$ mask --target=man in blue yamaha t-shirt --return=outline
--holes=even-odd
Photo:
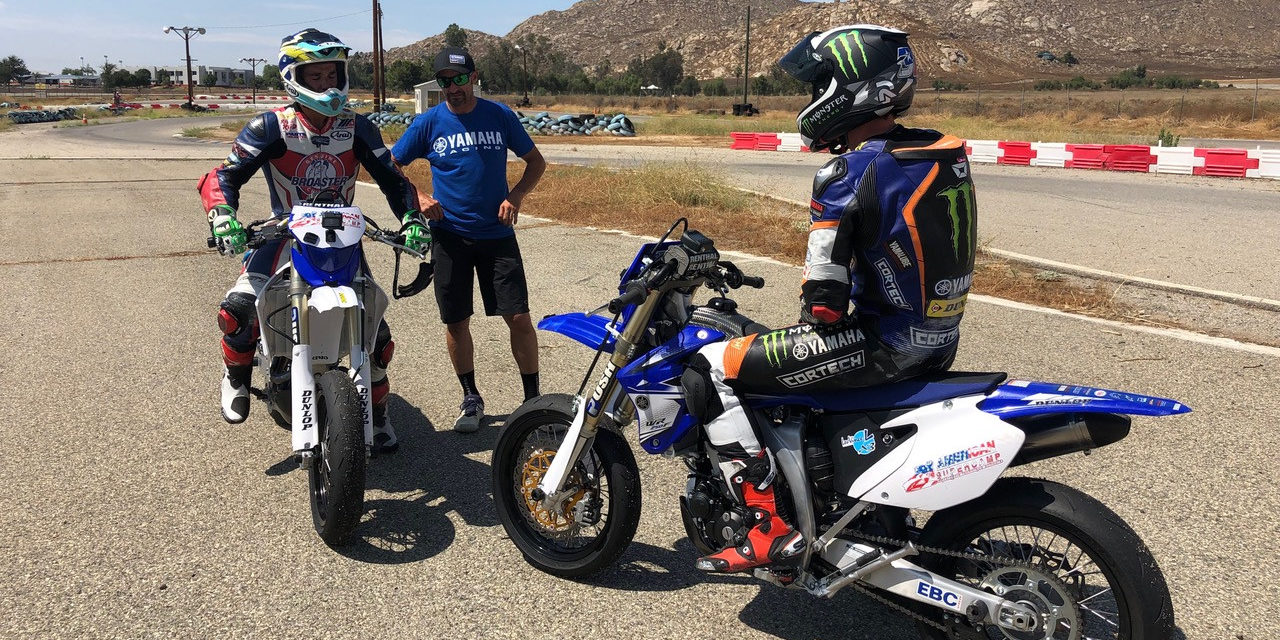
[[[526,399],[538,395],[538,340],[529,315],[527,282],[514,230],[522,200],[534,188],[545,170],[546,162],[509,107],[474,96],[477,76],[473,59],[464,48],[447,47],[436,56],[433,67],[436,79],[445,94],[445,101],[416,118],[391,151],[401,167],[421,158],[431,163],[433,194],[420,190],[419,207],[428,218],[434,238],[435,292],[442,320],[447,326],[447,349],[465,396],[454,429],[464,433],[478,430],[485,406],[475,383],[473,342],[468,321],[473,313],[473,280],[477,275],[486,315],[501,315],[509,327],[512,351],[521,374]],[[527,163],[520,181],[508,191],[507,176],[508,148]]]

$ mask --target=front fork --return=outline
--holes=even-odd
[[[564,492],[564,484],[569,471],[590,448],[600,424],[600,420],[607,410],[621,401],[619,395],[623,393],[616,378],[617,372],[630,363],[637,344],[643,339],[644,332],[661,296],[658,291],[654,291],[637,307],[617,341],[603,373],[588,397],[576,397],[576,409],[574,418],[547,471],[532,494],[533,498],[541,501],[545,508],[552,510],[570,494]],[[566,448],[565,443],[573,442],[572,447]]]
[[[310,337],[308,291],[300,278],[295,278],[290,290],[293,340],[291,374],[292,414],[292,447],[295,455],[305,460],[313,455],[318,439],[315,378],[312,363]],[[367,453],[371,451],[373,439],[371,384],[371,361],[366,349],[365,332],[361,305],[344,308],[344,319],[349,337],[350,374],[362,403],[363,433]]]

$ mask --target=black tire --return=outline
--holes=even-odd
[[[578,497],[570,500],[563,512],[555,513],[541,509],[527,495],[537,482],[572,421],[572,396],[556,394],[538,397],[525,403],[513,413],[498,437],[493,456],[493,491],[499,517],[506,532],[531,565],[554,576],[574,578],[590,575],[612,564],[625,551],[637,529],[641,508],[641,490],[637,465],[627,442],[614,432],[602,429],[597,432],[591,448],[570,473],[570,480],[581,487]],[[575,518],[574,508],[583,500],[599,500],[589,538],[583,535],[585,528]]]
[[[308,473],[309,494],[314,527],[319,535],[328,545],[336,547],[348,543],[363,513],[366,453],[364,440],[362,404],[357,389],[345,371],[331,369],[318,377],[316,407],[320,446]]]
[[[1030,634],[1028,638],[1106,637],[1121,640],[1163,640],[1172,637],[1175,622],[1168,587],[1154,557],[1135,532],[1116,514],[1096,499],[1065,485],[1029,478],[1002,478],[981,498],[933,514],[920,536],[920,544],[955,550],[967,549],[1027,560],[1025,565],[1056,579],[1059,588],[1072,599],[1080,634],[1061,626],[1054,635]],[[997,569],[987,563],[927,554],[921,564],[944,575],[977,586],[981,573]],[[922,625],[920,629],[924,638],[942,639],[948,636]],[[987,628],[987,638],[1006,638],[1000,630]],[[1032,537],[1034,531],[1052,534]],[[930,608],[927,613],[936,615],[940,610]]]

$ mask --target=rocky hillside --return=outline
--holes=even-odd
[[[434,57],[445,45],[445,38],[443,32],[405,46],[390,49],[385,52],[385,64],[390,64],[398,60],[407,60],[426,63],[430,64]],[[483,32],[463,28],[467,36],[468,49],[476,55],[492,46],[503,38]]]
[[[993,82],[1054,75],[1103,74],[1144,63],[1152,72],[1177,72],[1213,77],[1250,77],[1257,73],[1270,76],[1280,64],[1280,2],[1247,0],[1190,0],[1183,2],[1143,0],[1077,0],[1071,3],[1046,3],[1039,0],[847,0],[831,3],[802,2],[798,0],[752,0],[751,74],[764,73],[781,54],[808,32],[842,24],[875,22],[909,31],[924,76]],[[745,4],[723,0],[582,0],[566,10],[538,14],[516,26],[505,38],[513,39],[528,35],[545,36],[571,60],[589,68],[606,59],[618,70],[634,57],[657,51],[660,41],[682,52],[686,71],[700,78],[730,77],[741,64],[745,30]],[[405,58],[427,60],[444,44],[442,34],[388,52],[388,61]],[[1060,55],[1070,50],[1082,63],[1074,67],[1044,62],[1035,56],[1042,50]],[[498,37],[468,30],[470,47],[479,54]]]

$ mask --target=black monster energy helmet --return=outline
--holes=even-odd
[[[850,130],[879,116],[905,113],[912,103],[916,81],[914,56],[907,42],[907,34],[895,29],[873,25],[850,25],[808,35],[779,60],[780,67],[791,76],[812,86],[812,101],[798,114],[797,125],[806,145],[813,151],[828,149],[833,153],[843,153],[842,137]]]

